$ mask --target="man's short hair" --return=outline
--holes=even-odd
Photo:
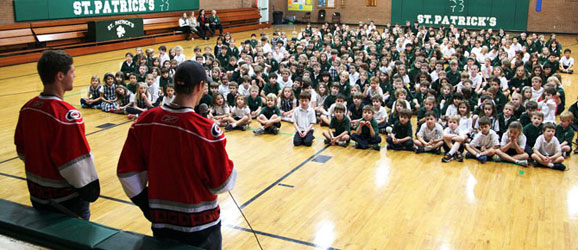
[[[60,72],[66,74],[70,70],[73,63],[73,58],[67,53],[61,50],[46,50],[42,55],[37,64],[37,70],[43,84],[45,85],[54,83],[56,79],[56,75]]]

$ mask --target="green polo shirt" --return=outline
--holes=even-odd
[[[537,139],[542,133],[542,124],[541,124],[537,127],[531,123],[523,127],[523,132],[527,139],[527,141],[526,145],[533,147]]]
[[[269,83],[266,83],[262,90],[266,93],[264,94],[267,95],[270,93],[274,93],[272,94],[278,95],[279,91],[281,90],[279,85],[280,84],[276,83],[273,85]]]
[[[371,137],[369,127],[365,126],[364,125],[361,129],[361,133],[360,136]],[[372,124],[372,128],[374,131],[375,135],[379,135],[378,130],[378,125],[377,121],[373,118],[370,120],[371,126]],[[360,121],[368,121],[364,119],[363,119]]]
[[[333,114],[329,127],[331,129],[335,129],[335,134],[338,135],[346,131],[349,133],[351,129],[350,128],[350,120],[345,114],[342,120],[338,120]]]
[[[570,145],[572,145],[572,140],[574,136],[574,132],[571,126],[566,126],[568,127],[564,128],[560,125],[557,125],[555,135],[561,144],[562,143],[565,141]]]
[[[257,96],[253,99],[250,95],[247,99],[248,105],[251,111],[255,111],[260,107],[262,106],[262,98],[259,96]]]
[[[393,130],[392,132],[395,134],[395,138],[400,139],[402,139],[409,136],[410,137],[412,137],[413,132],[412,131],[411,122],[409,121],[405,124],[401,124],[401,122],[400,121],[396,121],[394,125]]]
[[[281,112],[279,108],[277,106],[271,107],[266,106],[264,107],[263,107],[260,113],[260,114],[264,115],[267,119],[269,119],[274,115],[281,116]]]

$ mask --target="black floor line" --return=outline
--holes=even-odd
[[[259,231],[255,231],[255,233],[261,235],[283,240],[292,242],[300,244],[317,248],[321,248],[324,247],[313,243],[294,239],[274,234]],[[247,232],[252,233],[250,229],[248,229],[241,227],[230,225],[224,225],[227,227]],[[331,247],[327,247],[326,249],[331,250],[339,250],[339,249]]]
[[[273,183],[260,192],[249,200],[241,205],[240,208],[243,209],[272,188],[279,184],[282,181],[299,169],[304,165],[313,159],[322,152],[330,146],[326,144],[326,146],[308,158],[283,176]]]
[[[103,131],[117,127],[121,125],[123,125],[134,121],[131,120],[129,120],[118,124],[116,124],[113,126],[112,126],[105,128],[94,131],[90,133],[86,134],[86,136],[89,136],[94,134],[99,133]]]
[[[11,158],[1,161],[0,164],[5,164],[3,163],[9,162],[13,160],[18,159],[18,157],[15,157]]]

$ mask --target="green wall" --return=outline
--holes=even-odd
[[[75,0],[14,0],[14,4],[15,22],[25,21],[59,19],[83,17],[122,15],[127,15],[175,11],[194,10],[199,9],[199,0],[83,0],[79,1]]]
[[[457,27],[476,28],[490,28],[497,29],[501,28],[509,30],[526,30],[527,24],[529,0],[392,0],[392,24],[404,24],[408,20],[412,22],[416,20],[425,25],[430,26],[430,25],[437,26],[443,25],[447,27],[453,22]]]

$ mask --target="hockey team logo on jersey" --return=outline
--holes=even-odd
[[[31,107],[35,107],[36,108],[40,107],[45,103],[42,101],[34,101],[31,105]]]
[[[175,116],[166,115],[161,118],[161,120],[162,122],[167,123],[176,123],[179,119],[179,118]]]
[[[81,113],[77,110],[69,110],[66,115],[66,119],[69,121],[77,121],[82,119],[82,117]]]
[[[220,127],[216,124],[213,124],[211,129],[211,133],[213,137],[218,138],[222,136],[223,132]]]

